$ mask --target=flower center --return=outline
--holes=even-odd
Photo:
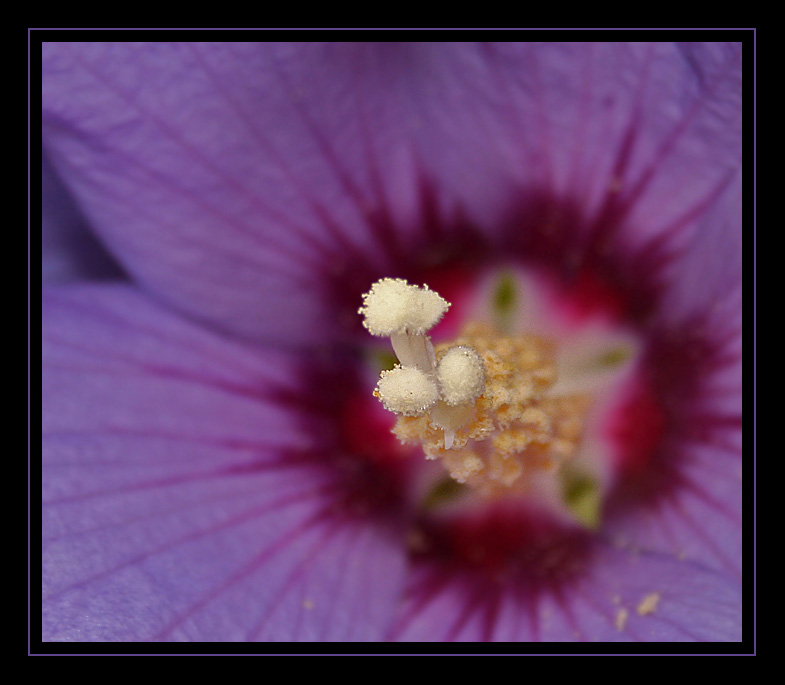
[[[515,283],[506,275],[499,280],[485,310],[493,313],[484,320],[467,320],[455,340],[433,345],[427,332],[440,321],[450,304],[426,286],[420,288],[401,279],[381,279],[365,294],[359,311],[369,332],[377,336],[389,336],[399,363],[382,373],[373,393],[386,409],[398,415],[393,432],[402,443],[419,445],[427,460],[440,460],[455,485],[438,482],[427,496],[427,502],[453,500],[468,491],[475,500],[492,501],[511,498],[533,502],[592,529],[598,527],[607,477],[605,460],[597,457],[597,447],[588,436],[597,422],[593,414],[601,403],[610,379],[622,373],[632,358],[630,345],[611,335],[589,343],[584,335],[573,345],[552,334],[513,331]]]
[[[472,349],[481,362],[485,372],[485,388],[480,397],[453,407],[441,402],[420,416],[399,416],[393,431],[403,443],[421,443],[426,458],[442,460],[452,478],[489,494],[513,486],[522,491],[528,486],[534,473],[559,469],[575,456],[590,403],[589,397],[579,394],[551,398],[547,393],[556,380],[556,365],[551,342],[537,336],[506,337],[486,323],[470,323],[454,343],[436,346],[437,361],[445,361],[455,349]],[[450,431],[454,434],[450,440],[443,436]]]

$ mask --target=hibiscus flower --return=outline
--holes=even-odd
[[[51,161],[95,234],[129,276],[112,282],[82,280],[45,288],[43,301],[43,637],[49,641],[741,641],[741,45],[718,44],[192,44],[64,43],[43,47],[43,139]],[[458,338],[464,326],[488,316],[513,330],[543,334],[560,350],[599,350],[601,364],[628,373],[612,392],[589,390],[600,407],[574,445],[585,458],[572,480],[552,480],[559,515],[533,503],[537,493],[513,490],[484,495],[391,434],[392,420],[372,394],[386,347],[364,329],[358,310],[373,283],[388,276],[430,286],[453,304],[433,334],[435,344]]]

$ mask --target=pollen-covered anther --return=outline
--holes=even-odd
[[[440,321],[450,304],[434,291],[430,290],[427,286],[419,287],[399,278],[384,278],[373,284],[369,292],[363,294],[363,305],[358,311],[363,317],[363,324],[372,335],[388,337],[398,333],[405,333],[423,335]]]
[[[481,396],[485,388],[485,373],[483,361],[472,347],[460,345],[449,349],[438,362],[436,373],[442,392],[442,398],[449,405],[454,406],[471,402]]]
[[[403,416],[417,416],[421,415],[434,405],[439,399],[439,390],[437,384],[425,373],[416,367],[403,367],[398,364],[395,368],[382,372],[374,393],[381,401],[387,410]]]
[[[363,294],[363,305],[358,311],[363,317],[363,325],[375,336],[389,336],[394,351],[402,366],[413,366],[428,374],[433,374],[436,364],[435,353],[427,331],[439,322],[450,305],[447,301],[426,286],[421,287],[409,284],[405,279],[384,278],[374,283],[369,292]]]
[[[576,457],[591,400],[586,396],[549,397],[548,391],[555,381],[554,347],[552,342],[534,335],[506,336],[487,324],[471,323],[454,342],[437,346],[434,351],[439,361],[435,374],[441,390],[441,400],[421,416],[400,416],[393,431],[403,443],[420,443],[427,459],[440,459],[454,479],[490,496],[512,489],[524,493],[535,482],[538,474],[555,472]]]

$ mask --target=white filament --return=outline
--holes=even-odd
[[[414,366],[427,373],[433,373],[436,366],[435,352],[429,336],[421,334],[395,333],[390,336],[393,349],[402,366]]]

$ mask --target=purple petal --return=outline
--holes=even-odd
[[[366,232],[365,215],[377,207],[383,188],[396,190],[394,209],[400,216],[411,210],[405,197],[414,193],[406,141],[384,135],[385,124],[398,114],[396,106],[389,110],[377,99],[386,96],[381,84],[368,77],[369,92],[358,87],[366,47],[353,44],[304,45],[296,46],[261,44],[196,45],[180,44],[49,44],[44,46],[44,138],[58,167],[85,208],[88,217],[131,273],[181,308],[227,330],[258,339],[304,344],[334,333],[317,277],[325,271],[336,272],[380,255],[377,237]]]
[[[606,534],[614,547],[597,554],[583,582],[592,592],[523,596],[488,589],[452,576],[422,582],[430,591],[412,598],[396,634],[414,639],[736,639],[740,623],[741,453],[740,48],[726,45],[518,44],[475,46],[440,44],[388,45],[136,46],[118,44],[46,46],[44,81],[45,136],[60,169],[102,235],[132,273],[168,302],[225,330],[258,339],[313,344],[335,337],[340,328],[326,298],[326,281],[344,282],[351,270],[380,271],[421,259],[413,244],[428,232],[427,214],[417,200],[425,177],[434,189],[439,211],[461,208],[488,237],[505,237],[503,217],[531,193],[577,203],[581,220],[567,234],[567,246],[588,245],[600,264],[614,263],[623,285],[656,284],[658,306],[651,317],[637,322],[657,344],[653,350],[656,388],[680,413],[679,431],[669,436],[671,461],[652,474],[674,486],[653,492],[610,518]],[[123,421],[151,420],[155,439],[173,437],[156,422],[176,419],[174,438],[195,431],[198,441],[233,446],[223,432],[246,414],[243,408],[213,436],[198,392],[181,399],[178,383],[193,373],[215,393],[220,388],[275,415],[274,403],[259,399],[220,342],[221,374],[211,376],[213,351],[180,361],[181,349],[192,349],[190,326],[180,341],[153,348],[167,363],[142,365],[139,389],[119,401],[104,376],[122,372],[150,342],[128,348],[130,360],[114,356],[125,340],[109,338],[95,368],[76,384],[66,369],[50,374],[59,430],[96,429],[88,405],[111,427],[108,445],[78,441],[78,453],[117,454]],[[278,587],[299,587],[229,634],[261,639],[317,635],[334,609],[309,597],[310,580],[341,576],[353,585],[351,539],[363,560],[381,540],[328,525],[318,511],[332,478],[317,468],[312,508],[293,505],[291,522],[301,544]],[[116,580],[127,565],[137,575],[167,564],[167,551],[115,548],[98,533],[83,532],[54,553],[65,576],[105,547],[121,569],[101,570],[96,591],[74,597],[79,588],[54,593],[59,612],[73,625],[73,606],[98,601],[89,614],[139,621],[134,611],[105,609],[137,580]],[[215,584],[191,579],[188,597],[172,592],[174,608],[159,625],[138,633],[175,638],[198,636],[200,621],[224,626],[221,598],[240,603],[260,561],[237,554],[215,573]],[[91,486],[147,491],[117,468],[66,470],[51,482],[56,497]],[[145,453],[163,455],[142,467],[170,486],[169,447],[144,444]],[[272,420],[250,428],[286,436],[280,447],[300,446],[300,433]],[[319,553],[349,565],[311,578],[303,571]],[[62,360],[95,364],[92,349],[79,336]],[[288,493],[276,474],[252,472],[268,489]],[[633,609],[649,595],[658,595],[657,611],[641,616]],[[96,526],[93,495],[75,518]],[[251,378],[258,364],[266,387],[268,368],[252,353]],[[278,557],[276,539],[260,535],[270,556]],[[721,599],[719,616],[704,598],[712,593]],[[619,573],[634,585],[610,588]],[[569,250],[559,250],[557,270],[566,264]],[[345,313],[354,318],[358,289]],[[119,522],[133,540],[144,535]],[[453,226],[438,238],[451,245]],[[218,528],[235,528],[215,513]],[[101,584],[115,578],[117,592]],[[49,348],[56,362],[63,347]],[[75,403],[74,387],[87,394]],[[701,381],[686,388],[682,377]],[[276,615],[289,617],[279,630]]]
[[[490,579],[475,575],[455,573],[441,566],[420,566],[413,575],[392,637],[399,641],[498,641],[502,642],[649,641],[741,641],[741,588],[724,577],[698,565],[665,557],[643,550],[632,552],[608,546],[596,546],[584,565],[574,569],[574,577],[562,585],[554,585],[544,573],[523,583],[516,579]]]
[[[80,280],[116,280],[125,278],[116,262],[106,252],[89,229],[79,209],[53,169],[46,155],[42,159],[42,279],[44,283],[50,283]]]
[[[720,446],[691,444],[679,461],[678,486],[665,497],[653,497],[651,501],[642,496],[637,507],[619,520],[610,521],[606,530],[613,543],[621,548],[633,550],[643,548],[680,561],[690,561],[740,584],[742,575],[742,464],[740,456]]]
[[[279,397],[298,393],[299,363],[291,354],[252,349],[204,331],[154,305],[124,286],[59,289],[45,294],[43,306],[43,635],[47,641],[226,640],[379,640],[391,616],[403,572],[403,549],[381,524],[351,516],[340,506],[341,482],[338,472],[319,462],[318,445],[303,428],[303,417]]]
[[[740,583],[742,574],[742,337],[741,190],[739,178],[728,185],[727,191],[698,221],[691,241],[673,261],[661,305],[649,326],[653,343],[650,364],[670,424],[660,460],[626,499],[638,498],[619,520],[611,516],[606,529],[616,543],[632,549],[641,547],[682,560],[689,559]]]
[[[675,231],[686,241],[698,217],[722,197],[740,165],[740,47],[716,44],[700,46],[601,44],[316,44],[175,44],[54,44],[44,46],[44,133],[49,150],[94,224],[131,272],[174,304],[221,327],[251,337],[307,344],[336,330],[323,287],[324,277],[346,278],[359,263],[386,276],[430,221],[420,204],[423,177],[433,184],[440,210],[461,209],[489,236],[499,232],[503,218],[524,195],[542,191],[576,201],[589,218],[585,226],[596,232],[624,217],[626,250]]]
[[[628,227],[645,236],[664,228],[741,165],[740,46],[710,45],[686,58],[684,52],[672,44],[575,43],[559,44],[507,43],[498,45],[468,46],[417,45],[420,69],[407,72],[411,105],[422,122],[420,139],[431,175],[483,225],[489,226],[500,188],[509,194],[511,186],[531,190],[544,189],[558,196],[576,199],[589,215],[600,212],[605,203],[617,196],[629,203]]]

